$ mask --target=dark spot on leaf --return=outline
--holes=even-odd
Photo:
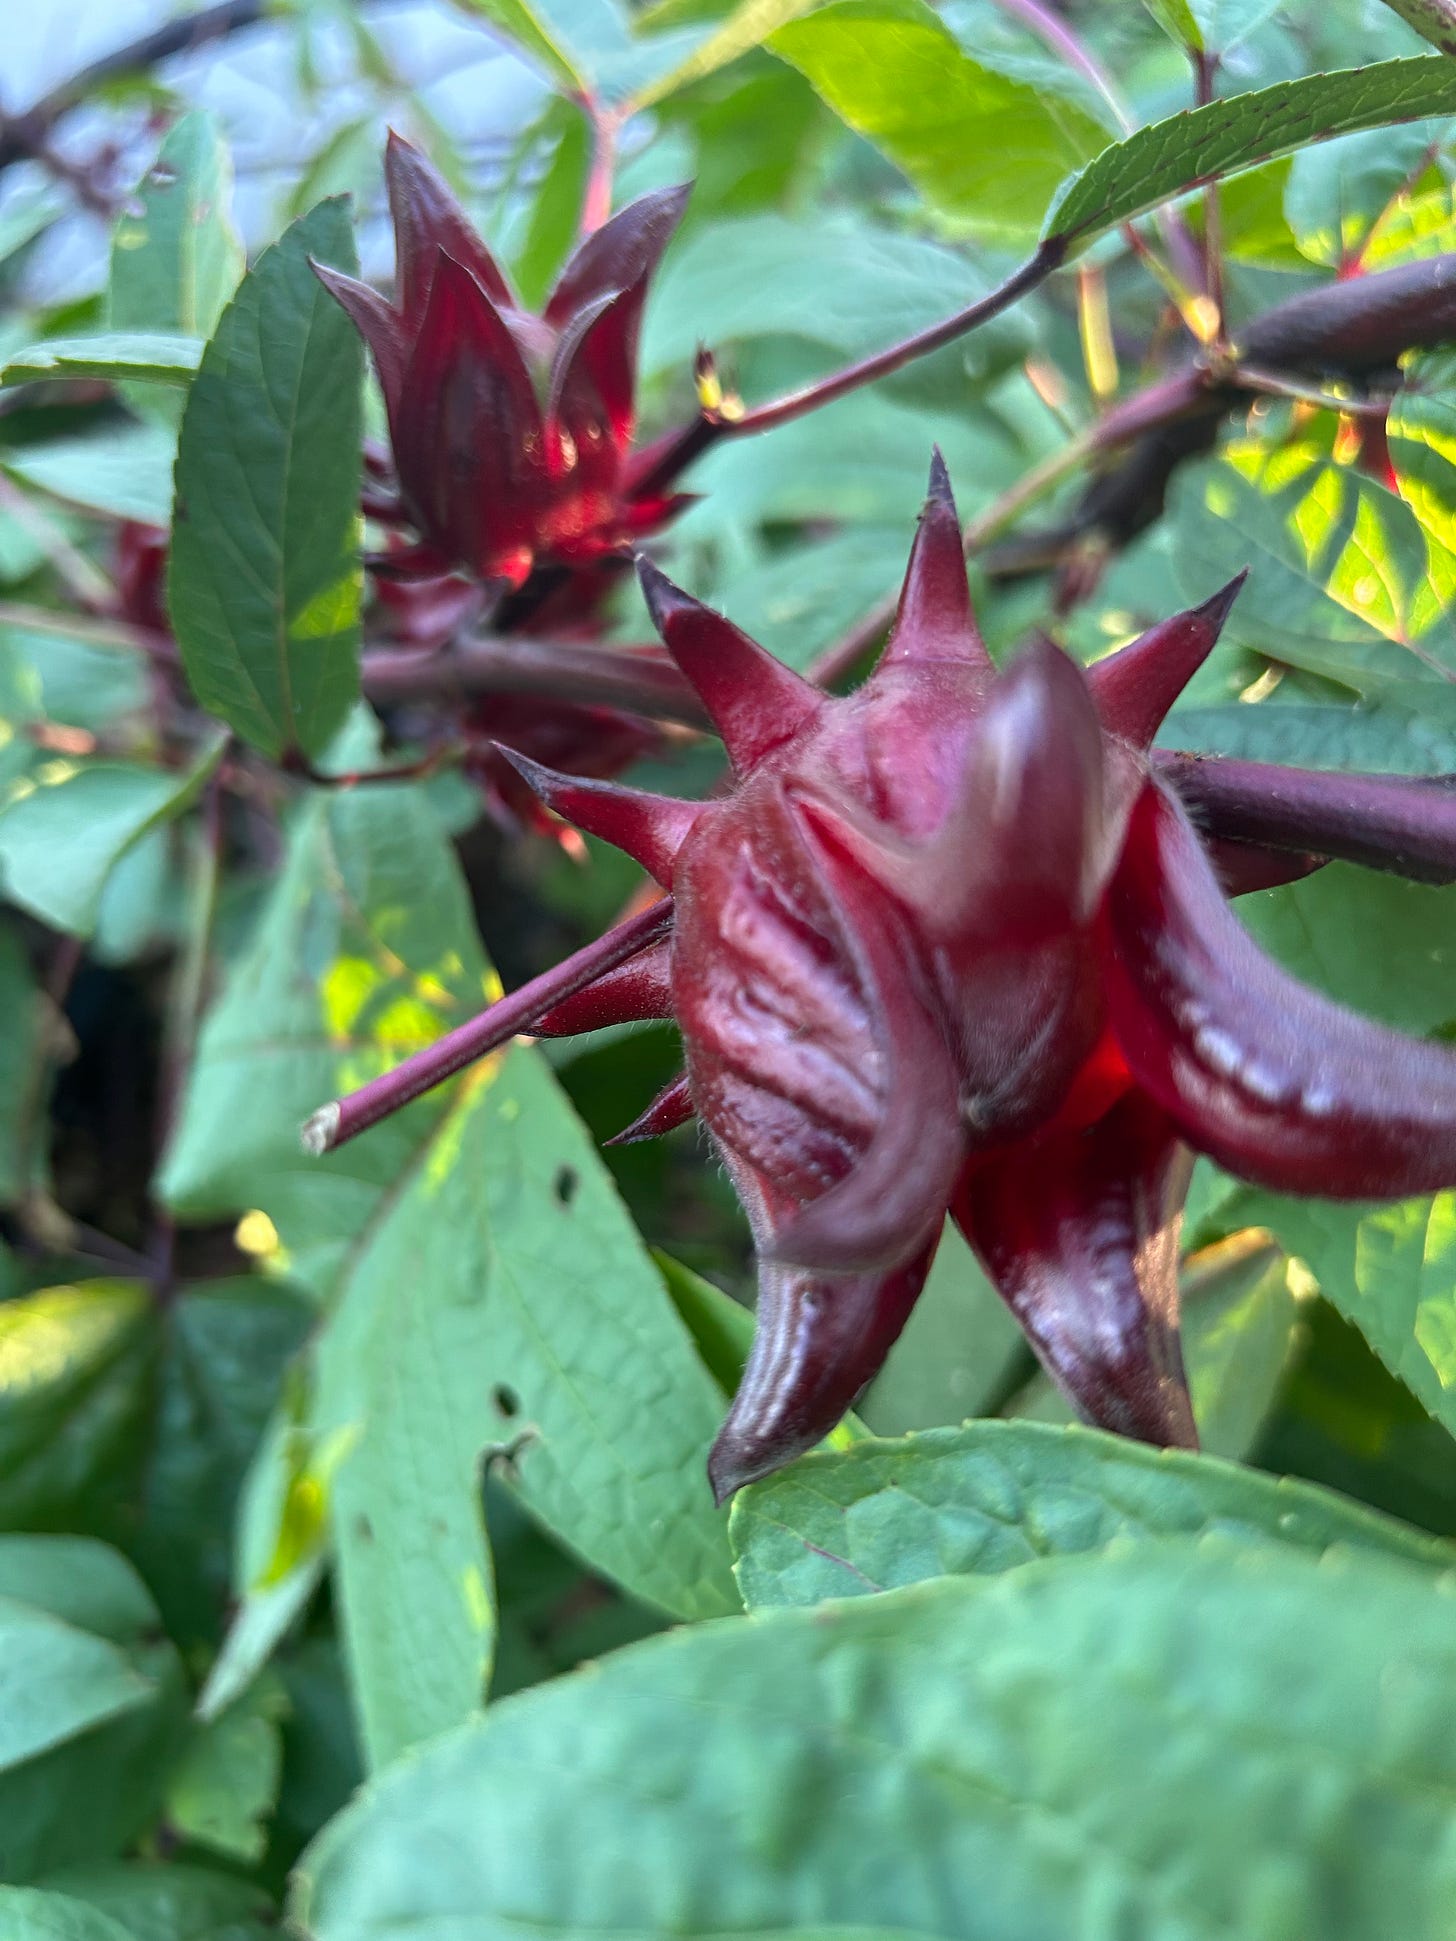
[[[564,1206],[570,1206],[579,1185],[579,1177],[575,1170],[568,1166],[562,1166],[557,1173],[554,1182],[554,1191],[558,1202]]]
[[[360,1514],[356,1519],[355,1525],[357,1538],[364,1542],[373,1542],[375,1534],[371,1522],[366,1515]]]
[[[492,1391],[492,1401],[498,1412],[506,1418],[512,1418],[519,1412],[520,1403],[515,1391],[505,1384],[497,1384]]]

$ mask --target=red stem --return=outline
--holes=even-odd
[[[598,976],[657,943],[670,929],[674,915],[671,899],[662,899],[495,1003],[469,1021],[359,1089],[321,1108],[304,1125],[301,1135],[305,1150],[316,1157],[332,1151],[528,1029],[551,1007],[576,994]]]
[[[1170,782],[1202,831],[1217,837],[1344,860],[1430,884],[1456,882],[1456,776],[1414,777],[1326,772],[1244,760],[1160,750],[1154,754],[1158,773]]]

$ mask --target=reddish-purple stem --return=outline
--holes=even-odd
[[[305,1150],[316,1156],[332,1151],[528,1029],[551,1007],[576,994],[594,979],[657,943],[670,929],[673,918],[672,899],[664,899],[617,926],[391,1070],[313,1114],[301,1130]]]
[[[1345,774],[1160,750],[1154,756],[1160,775],[1172,784],[1200,828],[1213,836],[1350,861],[1436,885],[1456,882],[1456,778]]]

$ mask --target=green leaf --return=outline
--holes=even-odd
[[[591,135],[584,114],[569,102],[557,99],[549,105],[540,134],[555,137],[549,161],[534,192],[524,239],[512,262],[515,283],[525,305],[537,309],[543,308],[553,283],[576,239],[591,159]]]
[[[553,83],[568,90],[579,90],[587,86],[588,80],[564,42],[555,32],[549,13],[544,17],[540,7],[527,4],[527,0],[456,0],[457,7],[466,14],[481,17],[541,68]]]
[[[13,479],[83,510],[164,527],[170,521],[173,495],[172,472],[177,441],[169,429],[159,424],[136,424],[0,451],[0,467]]]
[[[198,367],[203,348],[201,339],[190,336],[113,332],[93,336],[47,339],[11,354],[0,373],[0,385],[55,378],[98,378],[110,381],[143,380],[186,386]]]
[[[270,757],[292,748],[317,756],[340,727],[357,695],[360,590],[359,535],[362,345],[355,328],[312,273],[310,256],[349,270],[356,268],[347,207],[328,200],[292,225],[245,278],[204,354],[189,396],[177,452],[177,512],[170,560],[169,605],[183,661],[198,700]]]
[[[704,78],[765,42],[773,32],[812,10],[818,0],[741,0],[685,59],[638,90],[630,103],[634,112],[643,109]]]
[[[1456,1765],[1456,1636],[1449,1587],[1374,1554],[1319,1561],[1274,1546],[1181,1543],[1036,1563],[990,1583],[947,1580],[867,1599],[681,1632],[613,1655],[592,1674],[538,1687],[395,1769],[356,1801],[303,1858],[292,1914],[308,1941],[398,1941],[425,1933],[482,1941],[518,1931],[562,1938],[609,1930],[636,1938],[849,1933],[1017,1941],[1097,1934],[1163,1941],[1320,1935],[1322,1941],[1438,1941],[1447,1929],[1456,1868],[1448,1835]]]
[[[0,1887],[0,1941],[137,1941],[132,1931],[98,1910],[68,1896],[30,1888]]]
[[[1161,744],[1186,750],[1331,770],[1378,771],[1408,774],[1436,774],[1456,769],[1456,724],[1447,725],[1397,706],[1347,707],[1338,704],[1279,703],[1269,704],[1238,703],[1175,710],[1159,738]]]
[[[368,1754],[375,1765],[467,1716],[482,1697],[491,1653],[491,1586],[479,1495],[481,1462],[499,1455],[529,1508],[591,1566],[642,1599],[683,1618],[705,1617],[736,1608],[723,1527],[704,1482],[704,1460],[722,1414],[721,1395],[697,1357],[591,1143],[537,1055],[521,1048],[475,1073],[364,1239],[321,1351],[321,1421],[352,1441],[333,1490],[334,1531],[348,1651]]]
[[[883,347],[973,302],[988,291],[991,283],[964,256],[929,241],[862,222],[794,221],[775,213],[717,223],[692,233],[670,254],[654,287],[640,358],[643,374],[689,369],[696,344],[707,341],[720,354],[727,345],[768,337],[798,338],[851,358]],[[983,385],[1025,358],[1035,340],[1030,326],[1019,313],[994,320],[967,338],[958,370],[973,383]]]
[[[0,1014],[6,1018],[6,1028],[0,1035],[0,1206],[13,1205],[41,1181],[45,1168],[45,1086],[52,1061],[62,1048],[63,1027],[56,1011],[37,983],[26,952],[13,926],[0,927]],[[0,1495],[5,1488],[0,1472]]]
[[[284,1250],[272,1261],[323,1296],[331,1291],[346,1252],[448,1109],[449,1091],[437,1091],[324,1161],[307,1158],[298,1143],[298,1126],[320,1103],[384,1071],[478,1010],[496,991],[482,955],[461,873],[421,788],[398,787],[320,792],[297,813],[279,877],[203,1028],[180,1119],[161,1171],[160,1191],[182,1216],[210,1221],[260,1208],[275,1226]]]
[[[196,1728],[168,1782],[166,1820],[186,1841],[244,1864],[260,1862],[267,1846],[267,1823],[277,1802],[282,1765],[281,1718],[288,1705],[283,1687],[272,1676],[259,1680],[246,1695],[219,1716]]]
[[[1042,1556],[1102,1553],[1129,1543],[1218,1533],[1277,1542],[1321,1554],[1336,1545],[1374,1549],[1441,1572],[1456,1564],[1456,1549],[1310,1484],[1272,1477],[1209,1456],[1163,1451],[1076,1425],[1056,1426],[1020,1421],[983,1421],[807,1457],[780,1474],[739,1493],[729,1525],[739,1583],[749,1609],[860,1596],[942,1575],[992,1575],[1018,1568]]]
[[[115,1513],[118,1495],[135,1479],[145,1438],[150,1376],[155,1349],[147,1290],[131,1282],[101,1281],[41,1290],[0,1304],[0,1526],[19,1530],[69,1522],[95,1528],[97,1518]]]
[[[1169,494],[1179,586],[1200,598],[1247,565],[1250,579],[1226,629],[1225,638],[1354,689],[1376,702],[1415,683],[1438,719],[1451,719],[1447,694],[1456,654],[1449,622],[1449,604],[1456,591],[1456,558],[1423,535],[1414,515],[1402,500],[1351,467],[1337,464],[1320,445],[1300,440],[1276,445],[1241,440],[1227,447],[1220,461],[1187,470]]]
[[[155,1377],[145,1461],[125,1535],[126,1548],[144,1572],[175,1640],[213,1644],[231,1591],[233,1527],[245,1478],[293,1356],[301,1349],[316,1320],[313,1307],[290,1288],[255,1275],[185,1286],[158,1316]]]
[[[232,184],[231,160],[221,132],[211,115],[193,111],[174,124],[133,200],[120,216],[113,234],[107,320],[115,332],[175,332],[188,339],[208,339],[245,270],[245,256],[229,215]]]
[[[1201,29],[1187,0],[1142,0],[1147,10],[1176,44],[1195,51],[1202,51],[1204,46]]]
[[[1324,1294],[1361,1332],[1386,1365],[1409,1386],[1430,1413],[1456,1434],[1456,1193],[1376,1207],[1290,1199],[1251,1191],[1237,1201],[1239,1215],[1268,1226],[1287,1250],[1305,1262]]]
[[[1417,354],[1405,368],[1405,381],[1391,405],[1387,425],[1391,456],[1399,483],[1400,494],[1429,539],[1448,552],[1456,551],[1456,408],[1451,387],[1456,383],[1456,351]]]
[[[1406,198],[1413,177],[1418,177],[1445,131],[1444,122],[1418,122],[1403,127],[1374,130],[1301,150],[1293,158],[1284,195],[1284,212],[1302,253],[1310,260],[1334,267],[1362,256],[1363,246],[1390,205]]]
[[[1445,58],[1418,56],[1364,67],[1305,76],[1213,102],[1142,128],[1106,149],[1067,182],[1047,212],[1042,233],[1074,248],[1095,236],[1205,182],[1301,148],[1306,143],[1394,123],[1456,112],[1456,70]]]
[[[1035,234],[1056,184],[1106,145],[1107,129],[1080,106],[981,64],[966,55],[924,0],[835,0],[775,32],[767,42],[773,52],[803,72],[830,108],[899,167],[936,208],[981,237],[1022,238]]]
[[[42,1885],[90,1906],[119,1925],[136,1941],[264,1941],[273,1928],[271,1904],[266,1894],[254,1884],[230,1875],[179,1862],[125,1861],[69,1869],[46,1877]]]
[[[85,938],[94,931],[106,881],[118,861],[150,831],[181,814],[193,803],[220,760],[226,738],[216,734],[192,768],[181,773],[107,761],[50,763],[15,788],[0,816],[0,889],[12,901],[55,928]]]
[[[186,1698],[175,1652],[161,1637],[156,1609],[133,1571],[116,1553],[83,1538],[3,1535],[0,1539],[0,1803],[0,1880],[27,1880],[64,1865],[114,1855],[146,1824],[156,1809],[162,1775],[182,1722]]]

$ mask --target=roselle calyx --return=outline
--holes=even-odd
[[[634,202],[584,240],[567,263],[540,315],[527,313],[438,172],[415,147],[391,133],[384,163],[398,254],[393,304],[367,285],[316,262],[314,271],[351,317],[372,352],[384,397],[401,500],[421,540],[394,568],[435,575],[457,567],[501,589],[519,588],[537,566],[584,567],[662,525],[679,502],[662,490],[638,491],[655,466],[651,452],[633,452],[636,344],[648,284],[682,214],[687,188],[657,191]]]
[[[889,644],[873,677],[847,699],[827,697],[643,563],[644,592],[669,651],[714,718],[734,766],[733,792],[698,804],[520,767],[554,810],[633,854],[674,899],[669,934],[540,1018],[543,1035],[635,1019],[674,1018],[683,1032],[685,1070],[627,1134],[655,1134],[696,1115],[710,1132],[750,1217],[761,1267],[757,1339],[709,1467],[719,1499],[819,1442],[881,1365],[923,1286],[947,1213],[956,1220],[1053,1378],[1088,1421],[1160,1445],[1197,1443],[1178,1336],[1177,1231],[1191,1152],[1205,1151],[1238,1176],[1278,1191],[1364,1198],[1428,1191],[1456,1180],[1456,1056],[1363,1020],[1297,983],[1260,952],[1233,915],[1209,850],[1148,755],[1161,720],[1216,641],[1239,582],[1085,671],[1044,640],[997,673],[975,629],[951,488],[937,459]]]

